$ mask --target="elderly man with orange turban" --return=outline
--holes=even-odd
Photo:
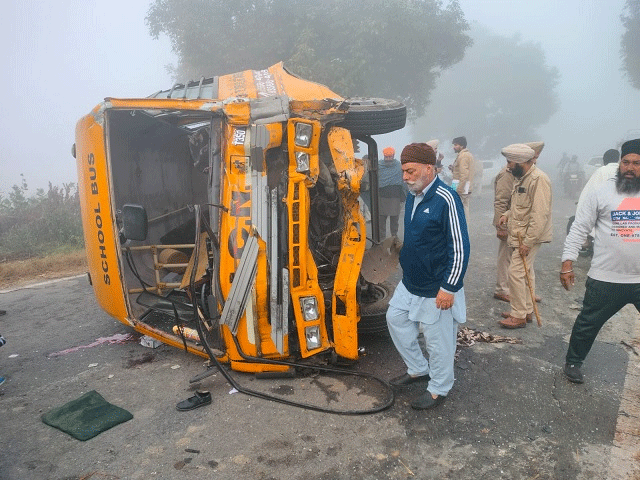
[[[379,213],[380,239],[386,238],[386,230],[387,218],[389,218],[389,228],[391,236],[397,236],[399,225],[399,216],[401,212],[403,203],[406,197],[406,191],[402,179],[402,170],[400,162],[394,156],[396,151],[391,147],[386,147],[383,151],[384,158],[379,161],[378,168]]]
[[[528,268],[531,290],[535,291],[534,263],[537,252],[541,244],[550,242],[552,238],[552,202],[551,183],[549,177],[536,166],[534,158],[536,154],[532,148],[524,144],[514,144],[504,148],[500,151],[507,161],[507,167],[516,179],[512,191],[509,209],[499,218],[499,226],[507,226],[508,233],[507,242],[511,250],[511,259],[508,273],[511,311],[498,323],[504,328],[523,328],[532,318],[534,300],[527,285],[527,274],[525,268]]]

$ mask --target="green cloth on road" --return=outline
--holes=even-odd
[[[131,413],[106,401],[100,394],[93,390],[72,401],[45,414],[41,418],[43,422],[68,434],[81,441],[85,441],[117,425],[133,418]]]

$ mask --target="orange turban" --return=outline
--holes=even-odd
[[[387,147],[383,149],[383,155],[386,156],[393,156],[395,153],[395,149],[392,147]]]

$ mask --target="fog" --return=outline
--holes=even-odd
[[[533,140],[545,140],[545,149],[539,160],[543,169],[550,164],[555,165],[564,151],[577,155],[583,161],[592,156],[601,155],[609,148],[615,148],[627,130],[640,129],[640,91],[632,88],[621,72],[620,42],[623,29],[620,19],[625,2],[621,0],[603,2],[595,0],[547,0],[525,1],[501,0],[461,0],[460,4],[469,21],[483,24],[495,33],[508,36],[518,33],[526,40],[540,43],[546,54],[547,63],[558,68],[561,76],[557,89],[560,101],[559,110],[544,127],[539,128],[539,137]]]
[[[0,193],[5,196],[13,184],[20,184],[22,173],[29,186],[29,195],[51,182],[55,185],[76,181],[75,161],[70,155],[76,121],[106,97],[142,97],[173,84],[165,66],[176,62],[167,39],[152,40],[144,22],[149,3],[117,0],[99,3],[95,0],[47,2],[40,0],[10,0],[0,20],[0,35],[5,46],[2,53],[3,74],[0,84],[5,95],[2,104],[0,147]],[[578,155],[582,161],[616,146],[627,130],[640,129],[640,91],[632,89],[621,72],[620,49],[622,0],[603,2],[591,0],[535,0],[459,0],[469,23],[484,26],[494,33],[505,36],[520,35],[523,40],[539,43],[545,52],[547,63],[558,68],[561,77],[557,90],[561,106],[548,123],[538,129],[538,138],[522,141],[544,140],[547,144],[540,161],[541,167],[554,165],[564,151]],[[415,132],[410,126],[399,132],[379,138],[380,146],[393,145],[398,151],[407,142],[429,140],[429,132]],[[441,148],[450,153],[450,138],[440,138]],[[459,111],[447,111],[443,115],[465,115]],[[201,72],[206,75],[229,72]],[[473,151],[472,139],[468,147]]]
[[[49,181],[56,185],[77,181],[75,162],[71,154],[76,122],[106,97],[142,97],[171,86],[172,81],[164,66],[176,62],[167,39],[154,40],[149,36],[144,20],[149,2],[113,0],[107,3],[94,0],[48,2],[43,0],[10,0],[0,20],[0,37],[5,47],[1,53],[3,74],[0,78],[0,91],[4,92],[1,111],[0,160],[0,191],[4,196],[13,184],[20,184],[22,172],[29,186],[28,196],[35,194],[36,187],[46,189]]]
[[[545,53],[547,65],[554,66],[560,71],[560,81],[556,89],[560,103],[558,110],[543,127],[538,128],[536,138],[523,138],[521,142],[545,140],[545,148],[539,160],[540,167],[552,173],[563,152],[577,155],[582,162],[593,156],[602,155],[608,148],[616,148],[627,131],[640,129],[640,91],[632,88],[621,72],[620,41],[623,30],[620,18],[625,1],[600,2],[592,0],[567,0],[563,2],[552,0],[523,1],[519,0],[460,0],[460,4],[471,27],[482,26],[496,34],[509,37],[517,35],[523,40],[540,44]],[[447,132],[430,132],[408,126],[399,135],[385,134],[383,142],[400,149],[408,141],[425,141],[439,136],[439,150],[446,154],[445,164],[450,163],[456,155],[452,152],[451,138],[469,133],[458,130]],[[464,117],[464,110],[440,108],[435,115],[436,120],[441,117],[443,124],[456,124],[455,119]],[[473,138],[468,138],[470,151],[474,150]],[[439,93],[437,88],[432,94],[435,104]],[[494,156],[501,157],[497,149]],[[446,82],[446,72],[441,78]],[[457,69],[456,74],[465,74]]]

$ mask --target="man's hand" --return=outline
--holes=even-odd
[[[450,293],[444,291],[440,289],[436,297],[436,307],[442,310],[447,310],[451,308],[453,304],[454,299],[454,295]]]
[[[507,217],[506,215],[502,215],[499,220],[499,226],[505,226],[507,223]]]
[[[500,228],[496,228],[496,235],[498,239],[503,240],[507,240],[508,236],[508,232],[506,229]]]
[[[523,257],[527,257],[530,251],[530,247],[527,246],[523,244],[522,243],[519,247],[519,254]]]
[[[571,260],[567,260],[562,263],[560,273],[560,279],[561,283],[565,290],[569,291],[571,287],[575,284],[575,275],[573,271],[573,266]]]

